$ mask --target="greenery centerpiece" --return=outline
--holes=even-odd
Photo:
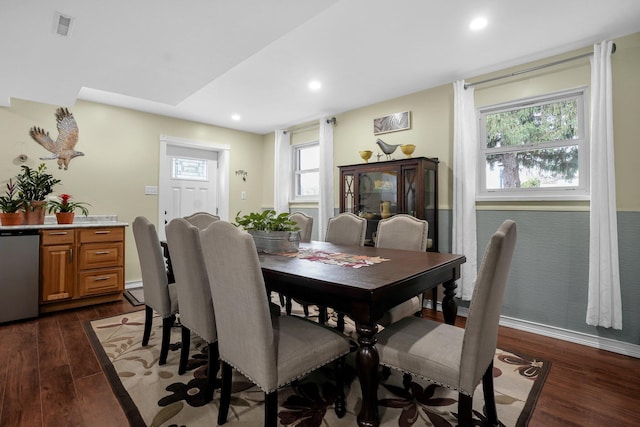
[[[23,223],[22,203],[23,201],[17,197],[18,191],[16,184],[10,178],[6,186],[5,195],[0,196],[0,210],[2,214],[0,218],[2,225],[19,225]]]
[[[258,251],[269,253],[294,252],[298,252],[300,237],[298,230],[300,229],[294,221],[290,220],[288,213],[282,213],[278,214],[273,210],[266,210],[260,213],[254,212],[241,216],[239,211],[236,216],[234,225],[241,227],[252,235]]]
[[[45,163],[41,163],[37,169],[33,169],[26,165],[21,166],[22,171],[17,177],[17,185],[19,197],[23,202],[23,206],[25,211],[25,222],[28,224],[40,224],[44,223],[44,211],[46,203],[46,197],[53,192],[53,186],[61,182],[50,174],[46,172],[46,167]]]

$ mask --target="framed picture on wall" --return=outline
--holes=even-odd
[[[410,129],[411,125],[410,116],[410,111],[405,111],[384,116],[373,120],[374,135]]]

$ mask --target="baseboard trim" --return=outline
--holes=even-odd
[[[125,290],[129,289],[142,287],[142,281],[140,280],[136,281],[125,282]]]
[[[640,345],[620,341],[612,339],[574,331],[561,328],[513,318],[505,316],[501,316],[500,325],[511,328],[559,339],[566,341],[588,346],[629,356],[636,358],[640,358]]]
[[[604,350],[636,358],[640,358],[640,345],[620,341],[565,329],[501,315],[499,324],[502,326],[524,331],[557,339]],[[458,307],[458,315],[464,317],[468,316],[468,307]],[[441,303],[438,302],[437,311],[442,311]]]

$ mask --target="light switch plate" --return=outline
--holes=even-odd
[[[158,193],[158,186],[145,186],[145,195],[157,195]]]

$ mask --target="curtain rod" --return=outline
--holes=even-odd
[[[319,123],[317,122],[312,122],[304,125],[294,126],[284,131],[287,132],[300,132],[319,127]],[[332,117],[326,120],[327,123],[335,126],[337,123],[337,121],[335,117]]]
[[[553,66],[587,57],[591,56],[594,54],[591,52],[572,57],[533,67],[526,69],[503,75],[483,80],[476,82],[465,84],[464,87],[466,89],[478,85],[498,80],[523,74]],[[612,54],[616,52],[616,47],[615,42],[612,46]]]

